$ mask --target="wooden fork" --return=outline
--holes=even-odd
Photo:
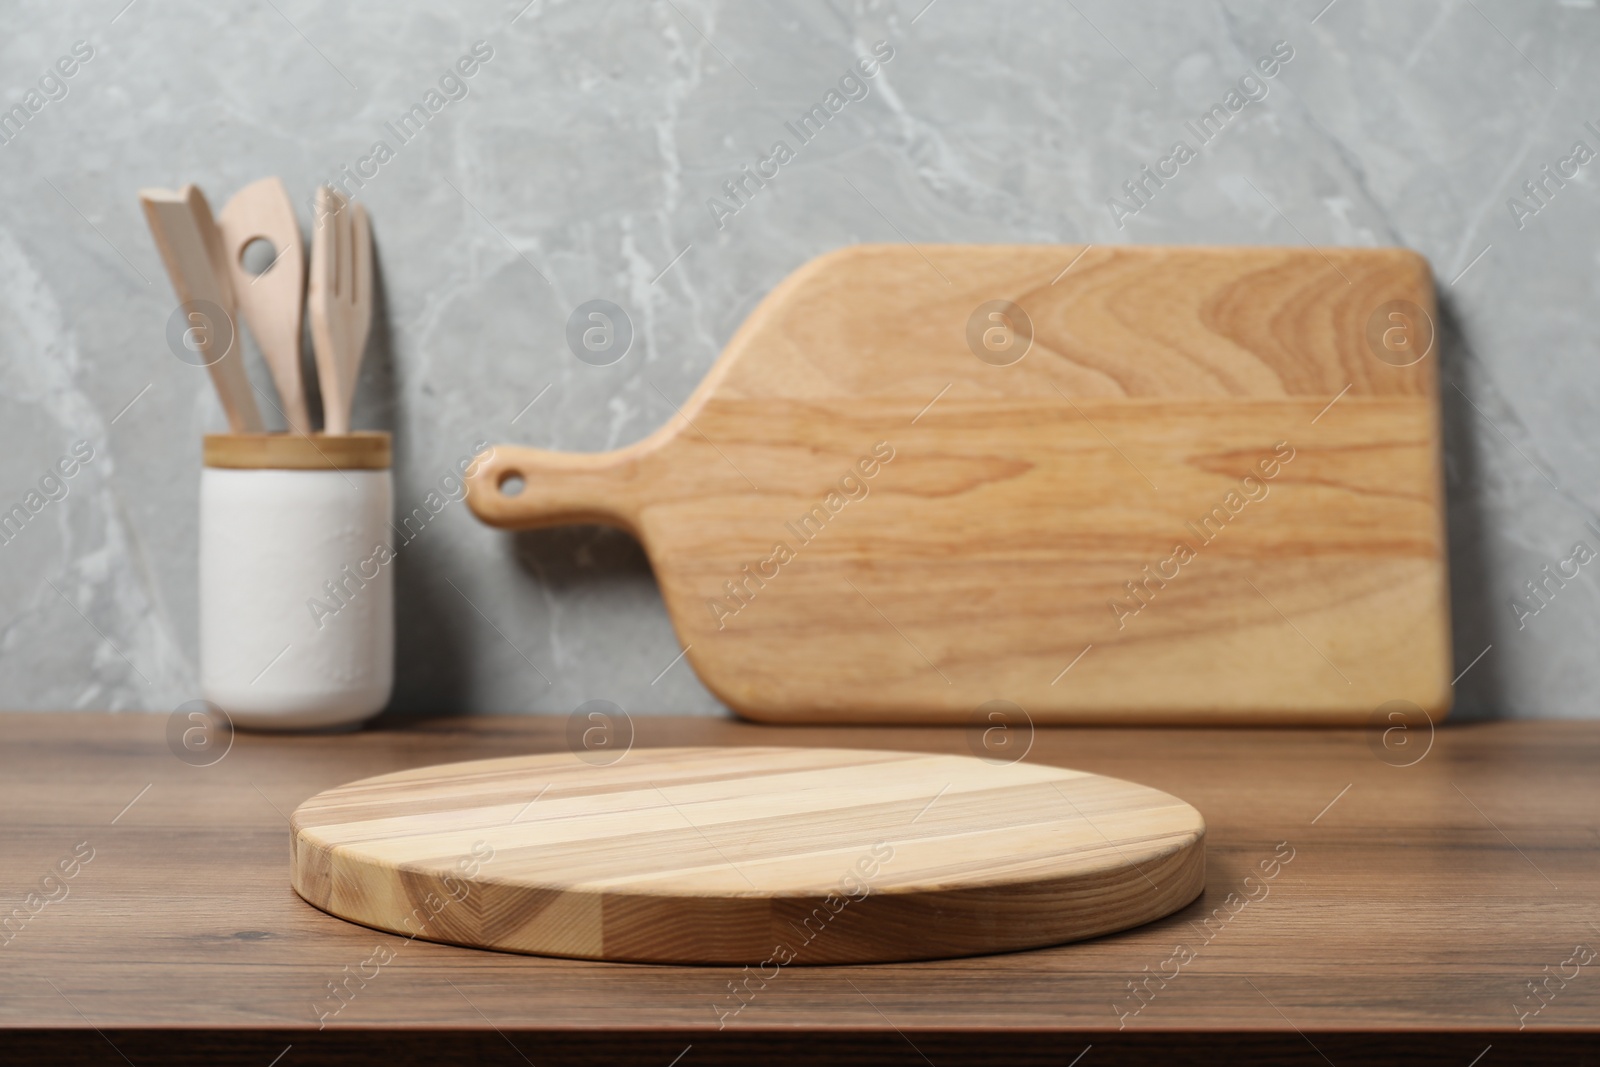
[[[318,189],[311,258],[308,304],[314,350],[324,412],[324,433],[348,435],[354,390],[371,322],[373,298],[372,261],[370,231],[366,209],[324,185]]]

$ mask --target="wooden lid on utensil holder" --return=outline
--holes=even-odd
[[[320,470],[385,470],[391,467],[391,434],[380,431],[363,431],[340,435],[279,433],[273,434],[213,434],[204,436],[203,465],[210,468]]]

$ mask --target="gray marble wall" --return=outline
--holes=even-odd
[[[0,505],[20,501],[77,441],[93,455],[17,537],[0,546],[0,705],[168,710],[196,694],[196,513],[198,437],[224,425],[205,375],[172,356],[163,332],[176,303],[135,201],[139,187],[197,181],[218,205],[247,180],[279,173],[300,199],[384,142],[393,150],[359,192],[374,221],[383,290],[356,421],[398,431],[397,503],[409,510],[478,439],[595,450],[635,441],[672,416],[754,303],[805,259],[850,242],[883,241],[1401,244],[1427,254],[1440,284],[1457,667],[1462,716],[1594,717],[1600,564],[1586,568],[1534,617],[1512,610],[1523,583],[1582,541],[1600,549],[1597,337],[1591,305],[1600,271],[1599,163],[1572,162],[1575,141],[1600,152],[1594,0],[1297,0],[1293,2],[873,0],[364,3],[11,0],[0,36],[0,105],[29,109],[0,150]],[[608,698],[633,711],[722,711],[679,655],[641,549],[618,532],[578,528],[513,538],[482,528],[459,503],[444,512],[398,562],[401,664],[394,712],[567,711],[588,698]],[[706,202],[879,40],[894,52],[870,87],[720,229]],[[1184,122],[1217,102],[1280,41],[1291,57],[1200,157],[1131,218],[1107,206],[1123,181],[1166,154]],[[591,298],[625,307],[637,336],[627,358],[603,368],[575,360],[563,338],[570,311]],[[405,143],[385,127],[433,89],[438,112]],[[1547,165],[1578,171],[1535,201],[1520,189]],[[467,79],[446,78],[478,41],[493,54]]]

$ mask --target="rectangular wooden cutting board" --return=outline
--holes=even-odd
[[[674,419],[642,442],[607,454],[577,455],[499,445],[479,464],[468,499],[481,519],[506,528],[603,521],[633,531],[648,552],[688,660],[717,696],[746,717],[786,722],[982,722],[989,709],[1017,706],[1035,722],[1366,723],[1391,700],[1413,703],[1437,720],[1450,705],[1450,652],[1432,280],[1426,260],[1409,250],[1050,246],[854,246],[808,263],[767,296]]]

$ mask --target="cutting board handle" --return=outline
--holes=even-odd
[[[633,529],[641,476],[641,459],[650,449],[648,440],[627,448],[601,453],[571,453],[496,444],[477,456],[466,477],[467,503],[476,516],[489,525],[513,530],[592,523]]]

